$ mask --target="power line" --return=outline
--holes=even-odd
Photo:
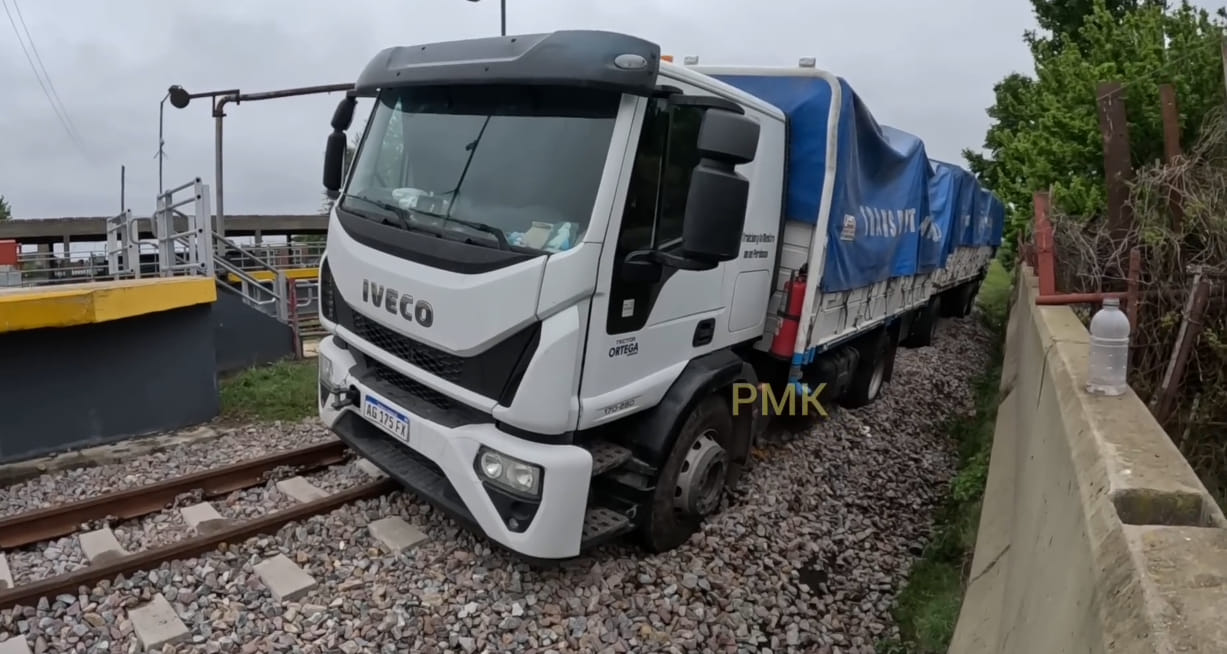
[[[48,72],[37,49],[33,38],[29,31],[19,6],[18,0],[10,0],[14,11],[30,45],[30,49],[46,81],[49,90],[55,101],[59,106],[66,122],[74,135],[79,141],[79,135],[63,102],[55,88]]]
[[[60,106],[55,102],[34,61],[22,38],[6,0],[0,0],[0,4],[4,9],[19,44],[44,94],[65,131],[81,153],[88,158],[86,151],[80,140],[72,129],[65,115],[61,111]]]

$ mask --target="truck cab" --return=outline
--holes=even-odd
[[[579,30],[387,48],[372,59],[333,116],[325,157],[324,186],[334,200],[320,273],[320,321],[329,334],[319,345],[319,418],[353,449],[439,509],[525,558],[562,559],[631,531],[652,552],[681,545],[738,481],[765,421],[757,403],[737,407],[733,393],[796,370],[799,358],[768,356],[780,301],[789,124],[780,108],[704,73],[663,61],[658,45],[624,34]],[[371,98],[374,104],[347,175],[342,164],[357,98]],[[835,358],[869,381],[865,360],[854,354]],[[886,330],[865,322],[860,335],[877,343]],[[817,308],[817,286],[809,284],[805,305]],[[808,333],[797,335],[798,356],[806,351]]]

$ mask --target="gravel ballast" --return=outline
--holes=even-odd
[[[0,488],[0,517],[90,498],[103,493],[133,488],[282,451],[288,451],[335,439],[316,419],[293,423],[275,423],[266,426],[237,428],[215,428],[222,434],[215,438],[133,458],[124,462],[48,473],[33,479]]]
[[[688,544],[666,554],[648,555],[626,543],[609,546],[554,567],[530,567],[403,492],[360,502],[230,547],[35,606],[0,612],[0,634],[23,634],[34,651],[121,652],[140,651],[126,610],[161,592],[186,624],[191,637],[161,652],[492,652],[515,651],[669,652],[874,652],[874,643],[895,633],[889,610],[908,569],[926,544],[934,511],[954,471],[954,448],[940,428],[952,413],[972,411],[970,380],[988,366],[989,333],[973,319],[943,323],[933,347],[899,351],[892,381],[881,400],[858,411],[832,410],[831,418],[804,431],[776,430],[734,497]],[[305,597],[286,603],[275,601],[253,571],[256,563],[283,553],[319,582]],[[369,521],[396,515],[426,531],[428,540],[399,555],[387,554],[365,528]],[[352,483],[348,471],[316,476],[323,485]],[[51,497],[55,481],[35,484]],[[283,437],[298,446],[304,436],[300,433]]]

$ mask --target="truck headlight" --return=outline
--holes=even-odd
[[[485,480],[513,494],[535,498],[539,497],[542,477],[542,468],[483,446],[479,449],[475,462],[478,473]]]
[[[329,358],[322,353],[317,353],[318,364],[319,368],[319,380],[330,388],[332,384],[333,363]]]

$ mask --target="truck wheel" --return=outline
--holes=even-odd
[[[977,298],[979,289],[979,283],[969,283],[966,288],[962,312],[962,316],[968,316],[974,311],[976,298]]]
[[[640,527],[645,547],[654,552],[668,551],[681,545],[697,530],[703,518],[717,509],[725,486],[729,464],[728,445],[733,437],[733,420],[728,404],[718,395],[713,394],[700,401],[683,424],[672,449],[658,476],[652,499]]]
[[[917,312],[910,326],[907,336],[899,344],[908,348],[917,348],[931,346],[938,321],[938,298],[931,298],[927,304]]]
[[[858,408],[868,405],[877,398],[886,379],[891,357],[894,351],[889,342],[889,333],[885,330],[879,330],[877,334],[867,339],[865,343],[860,349],[860,358],[849,387],[841,399],[840,404],[847,408]]]
[[[944,291],[937,296],[939,307],[939,316],[943,318],[956,318],[960,316],[963,305],[962,298],[963,286],[957,286]]]

